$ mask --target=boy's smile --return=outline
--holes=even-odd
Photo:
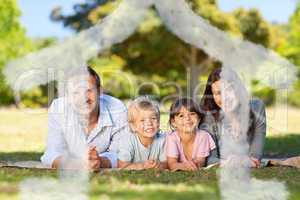
[[[155,111],[151,109],[147,110],[138,109],[138,113],[137,111],[135,117],[133,124],[132,122],[132,127],[135,133],[136,132],[139,136],[144,137],[151,138],[155,136],[159,129],[159,120],[157,116],[156,115]]]

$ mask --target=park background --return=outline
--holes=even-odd
[[[208,57],[205,52],[185,43],[169,32],[160,20],[154,9],[150,9],[146,20],[141,24],[136,32],[124,42],[111,47],[97,57],[91,59],[89,63],[102,77],[103,84],[106,92],[125,101],[143,94],[150,94],[163,103],[162,128],[166,130],[167,110],[173,96],[180,94],[190,96],[197,87],[196,97],[200,99],[209,72],[221,63]],[[112,12],[121,1],[117,0],[71,0],[67,1],[49,0],[40,1],[30,0],[0,0],[0,70],[10,61],[24,55],[58,43],[71,36],[94,25]],[[187,0],[195,12],[206,19],[215,26],[231,35],[245,39],[273,50],[296,65],[300,67],[300,2],[293,0],[282,1],[260,0],[242,0],[238,1],[230,0]],[[0,161],[38,160],[45,147],[45,143],[47,132],[47,107],[56,95],[55,91],[49,93],[49,88],[55,88],[56,82],[34,88],[21,94],[20,98],[16,98],[7,84],[1,71],[0,72]],[[214,190],[218,193],[215,170],[195,175],[184,173],[174,176],[167,174],[158,175],[154,172],[144,175],[139,172],[112,175],[118,178],[119,182],[114,179],[107,183],[103,184],[104,179],[97,175],[93,180],[92,196],[99,195],[105,195],[110,198],[118,198],[123,195],[127,198],[138,198],[140,194],[145,199],[153,199],[161,197],[155,191],[155,187],[162,187],[165,192],[160,193],[167,198],[179,199],[185,197],[201,199],[201,195],[206,192],[214,199]],[[262,99],[267,106],[267,115],[268,125],[265,157],[288,157],[300,154],[300,73],[298,72],[298,79],[290,89],[276,92],[273,88],[264,86],[259,80],[253,80],[250,89],[252,96]],[[0,169],[0,199],[16,198],[18,193],[18,183],[26,177],[38,175],[57,176],[52,172],[10,169]],[[300,186],[300,173],[295,169],[272,168],[254,172],[255,176],[266,178],[273,178],[276,174],[280,180],[287,181],[289,188],[293,191],[291,199],[300,199],[300,193],[295,189]],[[112,185],[113,181],[120,189],[106,193],[104,188],[109,189]],[[210,187],[196,186],[199,179]],[[137,183],[130,193],[125,192],[126,186],[130,187]],[[167,182],[167,186],[158,185]],[[182,192],[174,196],[177,190]],[[141,194],[140,189],[146,193]],[[97,188],[101,185],[102,189]]]

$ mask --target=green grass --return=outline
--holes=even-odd
[[[90,180],[91,188],[89,192],[90,199],[97,199],[107,197],[111,199],[147,199],[151,200],[156,199],[192,199],[215,200],[220,199],[220,192],[217,183],[216,169],[211,169],[209,170],[202,170],[196,173],[184,172],[179,172],[173,173],[169,172],[143,171],[123,171],[103,172],[92,174]],[[26,178],[33,177],[42,177],[57,178],[58,176],[56,172],[52,170],[35,170],[23,169],[5,168],[0,170],[0,199],[10,199],[17,198],[19,193],[19,183]],[[268,180],[276,178],[278,180],[286,182],[290,193],[289,200],[298,200],[300,196],[300,169],[277,167],[271,168],[252,170],[252,175],[260,179]]]
[[[89,192],[90,199],[196,199],[211,200],[220,199],[220,192],[218,186],[217,179],[218,169],[212,169],[208,170],[202,170],[196,173],[182,172],[170,173],[172,172],[138,171],[113,171],[109,172],[105,171],[91,175],[90,182],[91,188]],[[47,131],[47,116],[44,110],[30,110],[0,109],[0,160],[20,161],[27,160],[39,160],[45,146],[45,142]],[[300,118],[300,110],[290,108],[286,119],[286,123],[282,123],[282,118],[278,117],[273,117],[268,124],[268,131],[265,152],[265,156],[278,157],[282,157],[296,155],[300,155],[300,124],[298,121]],[[0,200],[15,199],[19,198],[20,189],[19,184],[24,180],[31,177],[39,177],[58,178],[58,172],[51,170],[40,170],[9,168],[0,168]],[[252,170],[252,175],[260,179],[270,180],[275,178],[286,183],[289,191],[291,193],[290,200],[296,200],[300,199],[300,170],[286,167],[274,167]],[[167,115],[162,115],[162,128],[166,129]],[[274,109],[268,109],[269,116],[274,113]],[[276,112],[284,112],[277,108]]]
[[[300,134],[290,133],[287,134],[277,135],[267,137],[267,139],[265,145],[265,157],[272,157],[276,158],[289,157],[300,155]]]

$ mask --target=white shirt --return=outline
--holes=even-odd
[[[51,105],[48,112],[48,134],[46,150],[41,158],[42,163],[50,167],[56,158],[63,155],[67,155],[73,158],[84,158],[87,146],[95,146],[100,156],[107,157],[111,162],[112,167],[117,167],[117,153],[118,143],[125,131],[128,125],[127,118],[127,110],[124,104],[120,100],[108,95],[103,94],[99,96],[100,102],[100,114],[98,120],[97,126],[91,131],[89,135],[86,135],[83,128],[80,123],[78,116],[67,102],[67,98],[63,97],[54,100]]]

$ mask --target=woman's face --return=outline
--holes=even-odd
[[[234,91],[233,86],[229,83],[225,81],[217,80],[219,81],[214,82],[211,86],[214,100],[218,107],[219,107],[224,111],[232,111],[237,107],[238,103],[238,99]],[[224,92],[224,94],[222,97],[222,92]]]

